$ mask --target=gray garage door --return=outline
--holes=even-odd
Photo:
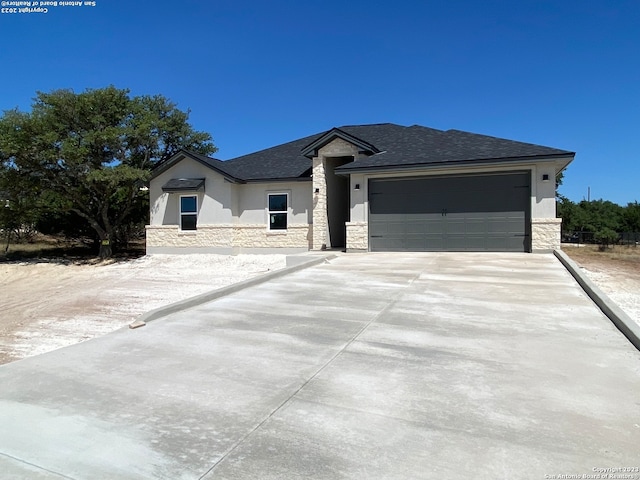
[[[530,247],[530,206],[530,173],[519,173],[446,177],[428,177],[397,179],[370,179],[369,184],[369,243],[371,251],[529,251]]]

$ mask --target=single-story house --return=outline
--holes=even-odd
[[[408,126],[381,124],[344,126],[229,160],[223,161],[182,150],[156,167],[150,182],[150,222],[147,229],[147,253],[207,252],[216,253],[284,253],[337,248],[349,251],[496,251],[545,252],[560,248],[560,219],[556,218],[555,178],[574,158],[575,152],[455,130],[442,131],[417,125]]]

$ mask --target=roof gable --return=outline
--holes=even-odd
[[[301,154],[308,158],[312,158],[318,156],[318,150],[325,146],[337,138],[341,139],[356,146],[360,150],[367,154],[372,154],[381,152],[374,145],[363,140],[340,129],[335,127],[330,130],[302,149]]]
[[[152,179],[158,176],[186,158],[189,158],[219,173],[233,183],[241,183],[242,179],[235,177],[226,164],[226,162],[210,157],[182,149],[165,161],[157,165],[153,170],[151,177]]]

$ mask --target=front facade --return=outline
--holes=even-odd
[[[342,127],[224,162],[183,151],[157,167],[150,183],[151,216],[147,231],[147,253],[285,253],[336,248],[352,251],[500,251],[545,252],[560,248],[560,219],[556,219],[555,178],[574,158],[573,152],[452,130],[442,131],[419,126],[406,127],[390,124]]]

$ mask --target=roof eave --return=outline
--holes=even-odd
[[[424,170],[443,169],[468,166],[476,166],[480,165],[484,166],[501,165],[517,165],[525,163],[550,162],[556,162],[560,161],[560,168],[558,172],[564,170],[574,158],[576,152],[569,152],[561,154],[557,154],[517,157],[510,157],[506,159],[498,158],[493,158],[474,160],[447,161],[428,163],[403,164],[376,166],[367,166],[359,167],[355,166],[355,162],[344,166],[335,169],[335,173],[341,175],[348,175],[352,173],[373,173],[393,171],[401,171]]]
[[[270,183],[293,182],[302,182],[311,181],[312,178],[309,175],[304,177],[290,177],[272,178],[268,178],[248,179],[243,182],[248,184],[251,183]]]
[[[244,180],[237,178],[222,170],[204,161],[186,150],[182,149],[173,156],[155,168],[152,173],[150,180],[155,178],[169,169],[173,166],[186,158],[191,159],[218,173],[231,183],[244,183]]]

